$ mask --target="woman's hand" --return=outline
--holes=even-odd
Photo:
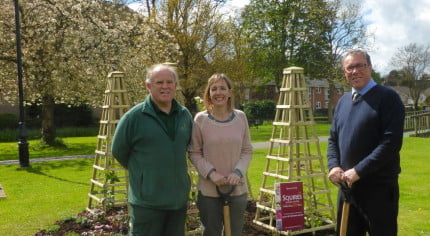
[[[226,184],[226,180],[227,178],[220,174],[216,171],[212,171],[214,172],[210,173],[209,178],[215,185],[219,186],[224,185]]]
[[[238,185],[241,179],[237,174],[233,172],[234,173],[230,173],[227,177],[226,180],[226,184],[231,185]]]

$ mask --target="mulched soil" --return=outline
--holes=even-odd
[[[128,214],[126,206],[119,208],[114,208],[105,213],[102,211],[96,211],[93,213],[87,212],[82,212],[75,216],[68,219],[56,222],[54,226],[36,233],[35,236],[55,236],[78,235],[88,236],[91,235],[128,235]],[[249,201],[245,214],[245,224],[242,236],[271,236],[270,231],[253,223],[252,222],[255,216],[256,207],[255,201]],[[334,235],[334,231],[326,231],[322,232],[317,232],[316,236],[329,236]],[[187,224],[188,229],[199,228],[198,222],[194,222],[192,220]],[[313,234],[303,234],[303,236],[311,235]],[[198,212],[194,214],[197,216]],[[190,219],[194,218],[192,215]]]

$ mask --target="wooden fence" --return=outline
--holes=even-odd
[[[428,110],[422,110],[424,111],[419,111],[407,112],[405,118],[404,131],[406,132],[410,132],[414,133],[410,136],[423,137],[428,137],[430,134],[430,111]]]

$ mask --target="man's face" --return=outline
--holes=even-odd
[[[162,69],[156,69],[153,73],[152,78],[150,82],[146,84],[147,89],[150,91],[152,100],[160,107],[164,106],[169,105],[175,96],[176,88],[176,83],[175,79],[173,75],[169,70],[160,68]]]
[[[371,76],[372,67],[368,63],[364,55],[360,53],[349,55],[343,60],[344,73],[347,80],[354,89],[359,90],[365,87],[370,80]]]

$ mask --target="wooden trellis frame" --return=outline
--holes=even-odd
[[[117,206],[123,206],[127,204],[128,182],[128,173],[113,157],[111,153],[111,144],[115,129],[122,115],[130,109],[130,102],[128,96],[124,79],[124,73],[120,72],[112,72],[108,75],[107,86],[105,91],[104,100],[100,122],[100,126],[92,174],[90,191],[88,194],[89,198],[87,208],[88,211],[92,211],[98,207],[102,206],[103,208]]]
[[[320,149],[307,88],[305,81],[303,68],[297,67],[290,67],[283,70],[283,79],[276,111],[271,138],[264,171],[262,184],[257,201],[257,208],[254,223],[259,225],[273,232],[273,235],[295,235],[329,229],[335,229],[335,217],[333,204],[330,195],[325,167]],[[303,182],[303,194],[306,226],[304,230],[288,231],[276,231],[275,183],[299,181]]]

